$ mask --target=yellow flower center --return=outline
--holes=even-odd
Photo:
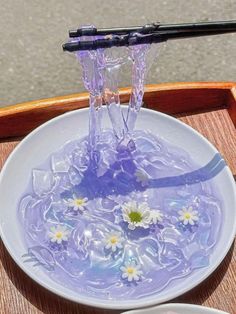
[[[79,206],[83,205],[84,204],[84,200],[80,198],[79,198],[75,200],[76,205]]]
[[[127,268],[127,273],[131,275],[134,273],[134,268],[130,267]]]
[[[118,241],[116,237],[114,236],[110,238],[110,242],[113,244],[116,244]]]
[[[57,232],[55,235],[57,239],[61,239],[63,237],[63,233],[61,232]]]
[[[142,214],[139,212],[135,211],[131,211],[128,215],[130,219],[131,222],[136,223],[141,222],[142,220]]]
[[[185,219],[190,219],[191,218],[191,214],[189,213],[185,213],[184,216]]]

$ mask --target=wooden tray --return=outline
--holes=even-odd
[[[175,116],[182,121],[188,124],[201,133],[213,143],[225,158],[235,177],[236,174],[236,83],[177,83],[171,84],[151,85],[147,86],[144,98],[144,107],[161,111]],[[48,313],[52,314],[79,313],[114,313],[112,311],[98,310],[64,300],[49,292],[35,283],[26,275],[22,272],[9,255],[0,241],[0,313],[9,314]],[[10,153],[23,137],[39,125],[48,120],[65,112],[88,106],[88,93],[78,94],[34,101],[0,109],[0,170]],[[179,302],[201,304],[223,310],[232,314],[236,314],[236,250],[233,245],[230,251],[222,263],[210,278],[192,291],[172,302]],[[129,100],[130,89],[126,88],[120,91],[122,104]]]

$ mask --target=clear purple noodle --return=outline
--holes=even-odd
[[[131,57],[133,61],[132,78],[132,88],[131,93],[127,118],[127,127],[131,132],[134,128],[138,113],[142,105],[143,98],[144,92],[144,84],[146,72],[146,56],[150,48],[150,45],[139,45],[135,46],[130,46],[129,48]]]
[[[164,140],[145,131],[133,131],[131,145],[118,145],[119,140],[125,129],[122,113],[119,104],[119,99],[115,99],[115,110],[109,108],[111,120],[117,115],[121,122],[113,121],[113,130],[104,130],[101,126],[101,111],[104,94],[104,86],[110,89],[113,96],[117,94],[116,83],[109,84],[104,81],[105,62],[103,50],[95,52],[83,52],[78,55],[83,68],[83,76],[85,87],[90,91],[90,133],[88,137],[67,143],[36,169],[32,170],[32,177],[19,205],[19,214],[28,251],[24,256],[26,262],[31,262],[45,270],[51,278],[63,285],[81,294],[98,298],[118,300],[129,299],[137,299],[157,293],[200,268],[207,267],[210,261],[210,257],[220,233],[222,214],[221,205],[213,180],[207,180],[224,166],[219,156],[215,156],[207,166],[199,169],[187,153],[180,148],[172,145]],[[121,204],[135,199],[138,203],[147,202],[152,209],[160,209],[164,215],[163,221],[151,226],[147,229],[137,228],[133,231],[127,229],[127,223],[122,220]],[[134,113],[130,126],[131,130],[142,102],[145,61],[145,55],[148,48],[144,46],[133,50],[134,56],[132,96],[130,102],[130,109]],[[141,280],[129,283],[121,277],[120,267],[128,261],[134,261],[141,266],[143,273]],[[110,231],[119,231],[125,240],[123,249],[113,253],[104,249],[104,239]],[[62,244],[52,243],[48,237],[50,227],[65,224],[71,232],[67,242],[63,240]],[[192,226],[181,223],[178,212],[181,208],[191,206],[199,212],[199,221]],[[81,198],[87,197],[89,200],[85,212],[75,212],[64,202],[75,194]],[[137,181],[135,174],[139,168],[148,175],[149,180],[146,186]]]

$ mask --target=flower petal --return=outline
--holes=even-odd
[[[145,210],[149,211],[150,209],[147,203],[145,202],[141,203],[139,206],[139,210],[143,211],[147,211]]]
[[[135,230],[136,226],[133,224],[129,224],[128,227],[128,229],[133,230]]]
[[[189,219],[189,224],[194,225],[194,220],[193,222],[192,218]]]
[[[147,210],[143,213],[142,217],[145,218],[149,217],[150,216],[150,212],[151,211]]]
[[[149,224],[150,223],[145,223],[147,222],[140,224],[139,225],[139,226],[145,228],[143,229],[148,229],[150,227]]]
[[[133,275],[128,275],[128,280],[130,283],[133,279]]]
[[[133,277],[135,281],[138,281],[139,280],[139,276],[136,274],[137,275],[133,275],[135,276]]]

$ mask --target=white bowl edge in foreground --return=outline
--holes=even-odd
[[[137,310],[134,310],[122,313],[123,314],[231,314],[219,310],[202,306],[198,305],[189,304],[177,303],[169,303],[171,304],[166,304],[150,308]]]

